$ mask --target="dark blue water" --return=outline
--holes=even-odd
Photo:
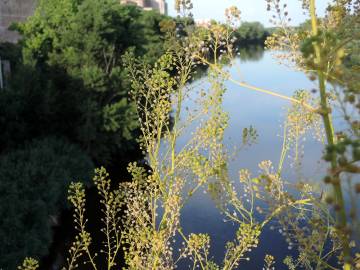
[[[239,169],[247,168],[255,175],[259,172],[258,163],[264,160],[271,160],[276,168],[280,157],[282,142],[282,125],[285,118],[286,109],[290,106],[289,102],[265,94],[259,93],[237,86],[230,82],[226,82],[227,91],[224,98],[223,107],[225,111],[229,113],[230,119],[229,126],[226,132],[226,138],[225,145],[230,148],[235,145],[240,145],[242,138],[242,130],[251,125],[258,131],[259,136],[257,144],[239,152],[237,156],[229,162],[229,174],[232,179],[237,180]],[[231,76],[240,81],[245,81],[250,84],[290,96],[297,90],[302,89],[310,90],[316,87],[316,82],[312,82],[302,73],[278,64],[270,53],[257,50],[254,55],[250,52],[236,60],[236,67],[230,68]],[[224,258],[226,242],[234,239],[237,226],[228,222],[223,221],[224,217],[220,214],[214,203],[206,193],[199,191],[190,200],[182,211],[181,224],[185,233],[208,233],[211,237],[211,256],[219,265]],[[242,262],[240,269],[262,269],[265,255],[270,254],[274,256],[280,269],[284,268],[282,261],[289,253],[288,246],[280,233],[266,228],[261,235],[260,246],[248,255],[252,260]],[[325,166],[321,161],[323,145],[310,135],[304,143],[305,156],[301,172],[306,179],[308,177],[317,182],[324,174]],[[296,176],[289,160],[285,160],[283,176],[289,181],[296,181]],[[204,89],[209,86],[205,77],[194,83],[195,88]],[[196,95],[194,91],[194,96],[190,95],[183,107],[193,108]],[[186,132],[180,139],[180,144],[185,144],[190,137],[190,132]],[[181,264],[180,269],[185,269],[185,264]]]

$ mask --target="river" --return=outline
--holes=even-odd
[[[256,144],[238,153],[235,159],[231,160],[229,164],[229,174],[232,179],[238,179],[238,173],[240,169],[247,168],[254,174],[258,173],[258,163],[264,160],[271,160],[276,167],[279,161],[282,143],[282,125],[285,118],[286,109],[290,105],[288,101],[246,89],[235,85],[231,82],[225,82],[227,90],[224,97],[223,108],[230,116],[229,126],[226,132],[225,145],[239,144],[242,139],[242,130],[251,125],[257,130],[259,136]],[[307,76],[301,72],[295,71],[283,65],[278,64],[270,52],[258,49],[247,51],[242,51],[235,65],[240,68],[230,67],[231,76],[237,80],[246,82],[252,85],[272,90],[285,95],[292,96],[295,91],[301,89],[311,90],[316,87],[316,82],[309,80]],[[182,211],[181,222],[185,234],[196,233],[208,233],[211,237],[211,244],[210,255],[217,263],[221,263],[225,253],[225,244],[234,238],[237,227],[231,223],[223,221],[224,217],[219,212],[211,198],[203,192],[198,192],[190,200]],[[262,269],[264,257],[267,253],[274,256],[280,269],[284,268],[282,261],[289,253],[288,246],[279,232],[273,231],[267,227],[261,235],[260,245],[250,254],[250,261],[242,261],[240,269]],[[325,165],[321,160],[323,145],[316,139],[309,136],[304,143],[305,160],[303,160],[302,171],[303,177],[318,181],[324,175]],[[286,161],[284,167],[283,177],[290,181],[296,177],[290,163]],[[189,137],[190,131],[180,138],[180,143],[185,143]],[[190,107],[194,104],[191,98],[184,103],[183,107]],[[201,87],[206,86],[206,78],[201,78],[204,82]],[[200,81],[195,81],[193,85],[198,85]],[[180,269],[185,269],[185,264],[180,266]]]

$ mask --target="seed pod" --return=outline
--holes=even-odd
[[[340,166],[346,166],[348,163],[347,159],[345,158],[347,157],[341,156],[343,157],[339,157],[338,162]]]
[[[335,185],[340,185],[340,179],[337,177],[332,179],[332,184]]]
[[[332,178],[329,176],[327,176],[323,179],[324,183],[328,184],[332,183]]]
[[[342,209],[341,208],[339,204],[335,204],[334,206],[334,210],[337,212],[338,212]]]
[[[346,148],[344,144],[341,143],[337,145],[336,149],[339,154],[344,154],[346,150]]]
[[[333,197],[329,196],[328,195],[325,199],[326,203],[330,205],[333,204],[334,200]]]
[[[360,183],[359,183],[355,185],[355,192],[358,194],[360,194]]]
[[[355,161],[359,161],[360,159],[360,148],[358,147],[354,147],[353,150],[353,154],[352,152],[353,156],[353,160]]]
[[[332,154],[328,153],[326,153],[323,157],[324,160],[330,162],[332,159]]]

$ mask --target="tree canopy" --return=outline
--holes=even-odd
[[[155,61],[163,52],[162,34],[159,24],[165,17],[154,11],[144,11],[134,5],[121,5],[116,0],[40,0],[34,14],[26,22],[15,25],[22,35],[22,40],[16,45],[0,44],[0,55],[11,61],[12,76],[5,90],[0,92],[0,186],[5,192],[0,193],[0,212],[4,218],[0,223],[1,237],[5,243],[0,249],[0,268],[13,269],[21,257],[28,255],[40,257],[46,253],[52,238],[50,216],[56,217],[64,206],[66,188],[71,181],[88,179],[95,166],[105,165],[117,172],[119,165],[141,157],[141,151],[137,150],[138,124],[134,103],[128,100],[129,81],[126,77],[122,64],[122,55],[130,49],[135,55],[142,56],[149,62]]]
[[[237,39],[238,39],[238,43],[241,45],[250,44],[259,44],[263,43],[270,34],[269,33],[267,29],[259,22],[243,22],[240,27],[236,30],[234,34]]]
[[[0,221],[0,238],[2,239],[0,264],[4,269],[15,269],[21,258],[30,254],[37,257],[45,255],[52,240],[51,219],[55,219],[60,210],[65,207],[66,193],[67,186],[76,179],[89,183],[94,165],[85,153],[78,147],[67,142],[53,137],[31,142],[23,148],[0,157],[0,188],[2,192],[0,198],[0,213],[2,217]]]
[[[43,104],[51,115],[61,117],[61,112],[56,112],[56,108],[66,107],[70,110],[63,110],[64,118],[55,120],[39,109],[43,119],[47,120],[45,130],[49,130],[55,126],[63,127],[66,135],[72,141],[80,144],[97,164],[112,165],[121,155],[126,156],[126,152],[134,149],[138,125],[133,103],[128,101],[128,90],[130,84],[123,71],[121,57],[128,50],[133,50],[136,55],[141,55],[150,62],[158,58],[163,52],[162,41],[162,34],[159,24],[165,17],[154,11],[146,12],[133,5],[119,5],[118,1],[112,0],[64,0],[40,1],[34,15],[24,23],[17,26],[23,37],[21,44],[22,50],[23,66],[15,76],[20,79],[13,82],[12,91],[18,92],[23,89],[22,93],[37,92],[38,98],[31,104],[36,104],[46,97],[56,101],[51,104]],[[29,73],[34,73],[38,83],[28,85],[22,78],[29,77]],[[24,96],[21,101],[27,103],[28,97]]]

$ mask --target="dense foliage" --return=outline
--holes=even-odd
[[[127,50],[134,50],[135,54],[143,56],[151,63],[162,54],[162,34],[159,24],[165,17],[154,11],[145,12],[135,6],[119,5],[118,1],[107,0],[99,1],[85,0],[81,1],[63,0],[61,1],[40,1],[35,14],[24,23],[17,26],[24,38],[18,46],[1,45],[1,54],[12,62],[12,79],[7,90],[0,93],[1,97],[1,129],[5,131],[0,135],[1,151],[11,151],[13,147],[39,136],[56,134],[65,137],[72,142],[80,145],[97,164],[113,166],[130,151],[136,149],[137,120],[134,113],[134,106],[128,99],[129,82],[124,76],[121,60],[122,54]]]
[[[75,107],[79,110],[79,121],[72,126],[76,131],[76,139],[88,153],[97,164],[105,164],[113,166],[117,159],[128,150],[133,150],[135,133],[137,126],[133,105],[127,100],[128,81],[124,76],[121,64],[121,55],[131,47],[137,55],[145,55],[149,62],[157,58],[162,52],[160,27],[159,22],[164,18],[155,12],[144,12],[135,6],[129,6],[119,5],[118,1],[110,0],[95,1],[91,0],[78,1],[68,0],[60,1],[41,1],[34,15],[25,24],[18,26],[24,38],[23,46],[24,63],[37,68],[41,72],[45,72],[54,67],[63,71],[71,82],[78,82],[68,88],[80,98]],[[58,87],[57,91],[63,91],[63,87]]]
[[[269,32],[261,23],[257,22],[243,22],[240,26],[234,33],[234,35],[237,39],[237,45],[242,46],[250,44],[258,44],[262,45],[265,41],[268,36],[270,35]]]
[[[0,225],[0,238],[2,239],[0,264],[3,269],[15,269],[20,262],[22,257],[30,255],[38,257],[47,253],[52,240],[52,228],[60,211],[65,208],[66,191],[67,187],[74,178],[87,182],[90,181],[93,164],[86,154],[78,147],[60,139],[54,138],[45,138],[28,143],[25,147],[0,157],[0,188],[1,192],[0,201],[0,212],[1,216]]]
[[[0,124],[2,132],[0,136],[1,148],[1,153],[11,152],[14,149],[35,138],[53,135],[65,137],[76,143],[77,132],[79,132],[75,125],[81,124],[81,104],[86,94],[73,90],[82,84],[72,80],[61,70],[57,69],[48,69],[44,72],[28,66],[18,65],[13,73],[9,88],[0,92]]]
[[[121,57],[128,49],[152,63],[163,53],[163,36],[159,24],[165,17],[154,11],[144,11],[132,5],[121,5],[115,0],[53,0],[39,2],[35,14],[25,22],[16,26],[23,38],[18,44],[0,44],[1,57],[10,60],[12,69],[11,79],[4,90],[0,92],[0,177],[1,181],[0,210],[4,219],[0,222],[1,234],[0,238],[6,240],[1,249],[0,268],[13,269],[19,259],[26,254],[38,257],[46,253],[52,238],[50,215],[55,218],[59,213],[69,181],[75,179],[84,180],[88,179],[95,166],[106,165],[117,178],[122,164],[141,157],[141,153],[137,148],[138,122],[133,102],[128,101],[129,80],[124,76]],[[42,139],[55,136],[61,140],[49,139]]]

